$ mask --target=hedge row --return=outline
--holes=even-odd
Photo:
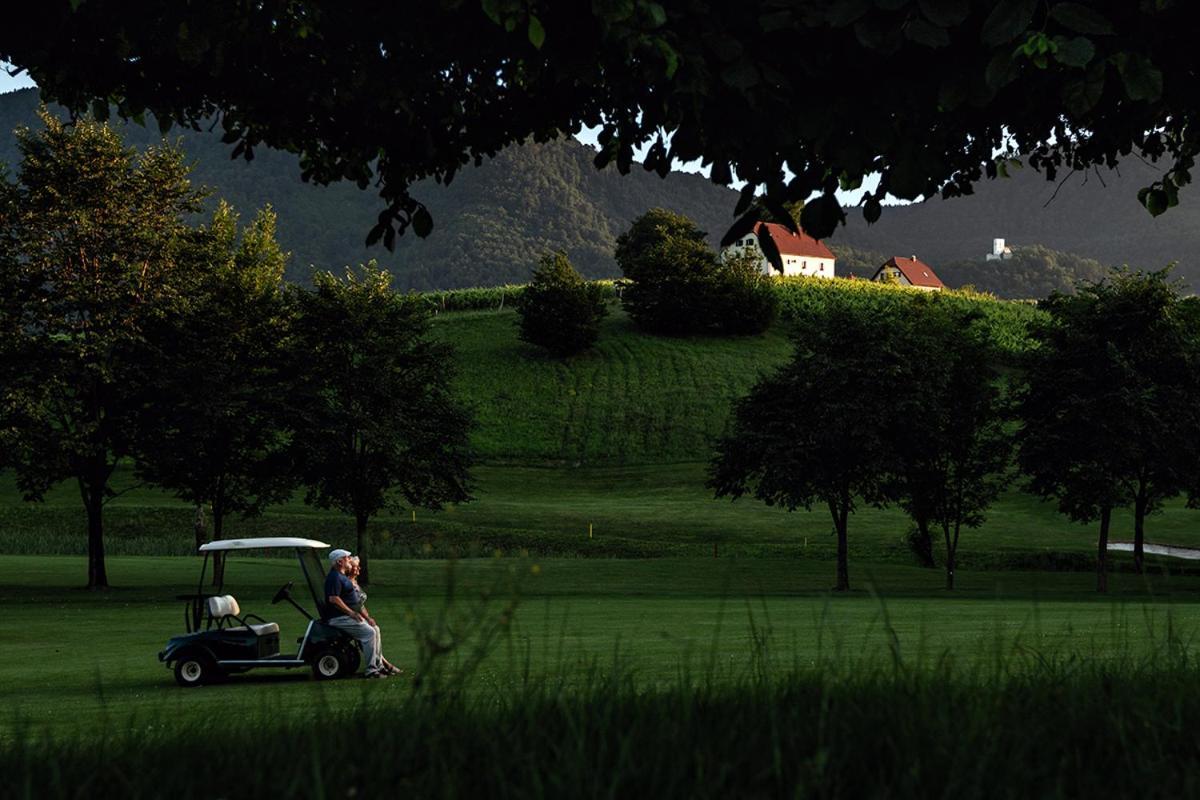
[[[488,310],[498,310],[506,308],[515,308],[516,302],[527,288],[527,284],[511,284],[495,287],[480,287],[438,291],[421,293],[416,295],[429,304],[434,313]],[[601,287],[604,300],[616,299],[618,295],[615,282],[610,279],[591,282]]]
[[[781,316],[789,320],[801,319],[833,303],[848,304],[870,310],[905,302],[922,294],[921,290],[861,280],[815,278],[811,277],[781,277],[774,280],[779,299]],[[991,295],[967,290],[953,290],[934,293],[933,302],[973,306],[987,319],[994,332],[996,344],[1004,351],[1016,354],[1029,348],[1028,325],[1039,313],[1035,302],[1000,300]],[[527,285],[521,285],[460,289],[423,293],[419,295],[436,313],[513,308]],[[593,282],[602,288],[604,298],[610,300],[618,298],[618,281],[605,280]]]

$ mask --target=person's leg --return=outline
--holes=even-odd
[[[380,628],[376,625],[370,625],[373,633],[373,646],[372,648],[374,656],[373,668],[377,670],[384,670],[384,661],[382,653],[381,636]]]
[[[347,616],[339,616],[329,620],[328,624],[345,632],[360,642],[363,649],[365,670],[368,675],[379,671],[379,658],[376,644],[378,640],[376,631],[372,626],[363,621],[356,621]]]

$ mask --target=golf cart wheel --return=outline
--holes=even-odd
[[[346,668],[346,674],[353,674],[357,672],[361,664],[361,656],[359,650],[352,645],[345,648],[343,652],[343,657]]]
[[[181,687],[194,687],[213,682],[217,679],[216,668],[210,659],[203,655],[196,654],[183,656],[175,662],[174,671],[175,680]]]
[[[337,649],[329,648],[321,651],[317,654],[312,663],[313,674],[317,680],[330,680],[345,677],[351,673],[345,653]]]

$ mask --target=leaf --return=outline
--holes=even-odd
[[[936,49],[949,45],[950,39],[946,30],[921,19],[913,19],[904,26],[904,32],[907,38],[917,43]]]
[[[951,72],[945,76],[939,87],[938,96],[938,104],[939,110],[950,111],[959,107],[966,100],[968,92],[966,77],[960,72]]]
[[[1104,92],[1106,65],[1102,62],[1098,62],[1090,67],[1085,78],[1064,85],[1062,92],[1062,99],[1069,112],[1080,117],[1093,109],[1100,100]]]
[[[530,14],[528,24],[528,37],[530,42],[535,48],[540,50],[544,43],[546,34],[541,22],[536,16]]]
[[[831,4],[826,13],[826,20],[832,27],[845,27],[859,20],[871,7],[871,0],[840,0]]]
[[[729,185],[732,181],[732,173],[729,163],[725,159],[719,158],[713,162],[711,169],[710,178],[714,183],[722,185]]]
[[[806,203],[801,214],[801,227],[809,235],[818,239],[823,239],[832,235],[837,225],[845,222],[845,215],[835,195],[831,194],[823,194],[813,200]]]
[[[1156,185],[1139,190],[1138,195],[1139,202],[1148,210],[1151,215],[1156,217],[1164,213],[1169,206],[1168,196],[1165,190],[1161,188],[1157,188],[1157,183]]]
[[[996,90],[1003,88],[1014,81],[1019,76],[1019,68],[1011,53],[1001,50],[993,56],[985,70],[985,81],[989,88]]]
[[[920,0],[919,4],[921,11],[925,18],[937,25],[945,28],[955,26],[964,22],[969,14],[970,5],[968,0]]]
[[[729,229],[721,239],[720,246],[724,248],[729,246],[740,239],[752,230],[754,226],[759,220],[757,210],[752,210],[743,214]]]
[[[748,59],[744,58],[721,70],[721,77],[723,82],[732,87],[741,90],[752,88],[760,83],[761,76],[757,66]]]
[[[411,220],[414,232],[419,238],[425,238],[429,236],[433,228],[433,220],[429,211],[424,206],[420,206],[413,215]]]
[[[1079,3],[1069,2],[1061,2],[1051,6],[1049,12],[1050,17],[1064,26],[1078,33],[1098,35],[1114,34],[1114,30],[1109,20],[1094,9]]]
[[[500,25],[502,21],[501,17],[501,13],[498,0],[481,0],[482,9],[486,15],[495,24]]]
[[[1012,41],[1027,29],[1031,22],[1037,5],[1037,0],[1000,0],[984,22],[981,34],[984,44],[993,46]]]
[[[1054,40],[1057,46],[1054,53],[1055,60],[1065,65],[1082,68],[1087,66],[1095,55],[1095,48],[1092,42],[1085,37],[1080,36],[1069,39],[1057,36]]]
[[[663,57],[666,64],[665,77],[669,79],[673,78],[678,68],[679,62],[679,56],[675,49],[667,42],[660,38],[655,40],[655,47]]]
[[[766,14],[759,16],[759,26],[762,31],[768,33],[777,31],[790,29],[794,23],[793,13],[787,9]]]
[[[875,196],[869,196],[864,203],[863,216],[867,224],[872,224],[880,218],[882,209],[880,201]]]
[[[106,100],[97,98],[92,101],[91,106],[92,114],[96,121],[102,123],[107,121],[110,116],[109,106]]]
[[[649,16],[653,27],[660,27],[666,24],[668,18],[665,10],[661,4],[656,2],[650,2],[643,5]]]
[[[755,196],[754,191],[754,185],[747,183],[741,191],[739,199],[734,212],[735,215],[740,215],[745,213],[750,207],[753,202]]]
[[[1161,97],[1163,86],[1163,75],[1150,61],[1146,56],[1139,53],[1118,53],[1115,57],[1116,66],[1124,84],[1127,96],[1133,101],[1154,101]]]

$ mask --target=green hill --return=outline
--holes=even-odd
[[[733,400],[745,395],[761,376],[780,366],[790,357],[789,320],[804,319],[811,310],[839,303],[866,314],[908,298],[914,290],[861,281],[787,277],[776,284],[784,319],[761,337],[658,337],[638,331],[614,302],[595,349],[563,362],[545,355],[543,351],[516,339],[517,315],[512,309],[439,314],[434,331],[458,351],[458,391],[474,406],[478,423],[472,442],[485,462],[580,465],[662,464],[709,460],[713,440],[725,432]],[[977,306],[1002,352],[1019,352],[1026,346],[1026,325],[1037,309],[1028,304],[1004,302],[968,293],[947,292],[936,296],[939,302]]]
[[[516,313],[511,311],[471,312],[441,315],[434,330],[457,348],[460,367],[459,390],[474,405],[479,424],[473,442],[483,460],[531,463],[604,464],[667,463],[708,459],[711,441],[725,431],[732,401],[745,394],[761,375],[783,364],[791,350],[782,325],[761,337],[729,339],[656,337],[637,331],[622,312],[614,310],[604,322],[597,348],[563,363],[516,339]]]

